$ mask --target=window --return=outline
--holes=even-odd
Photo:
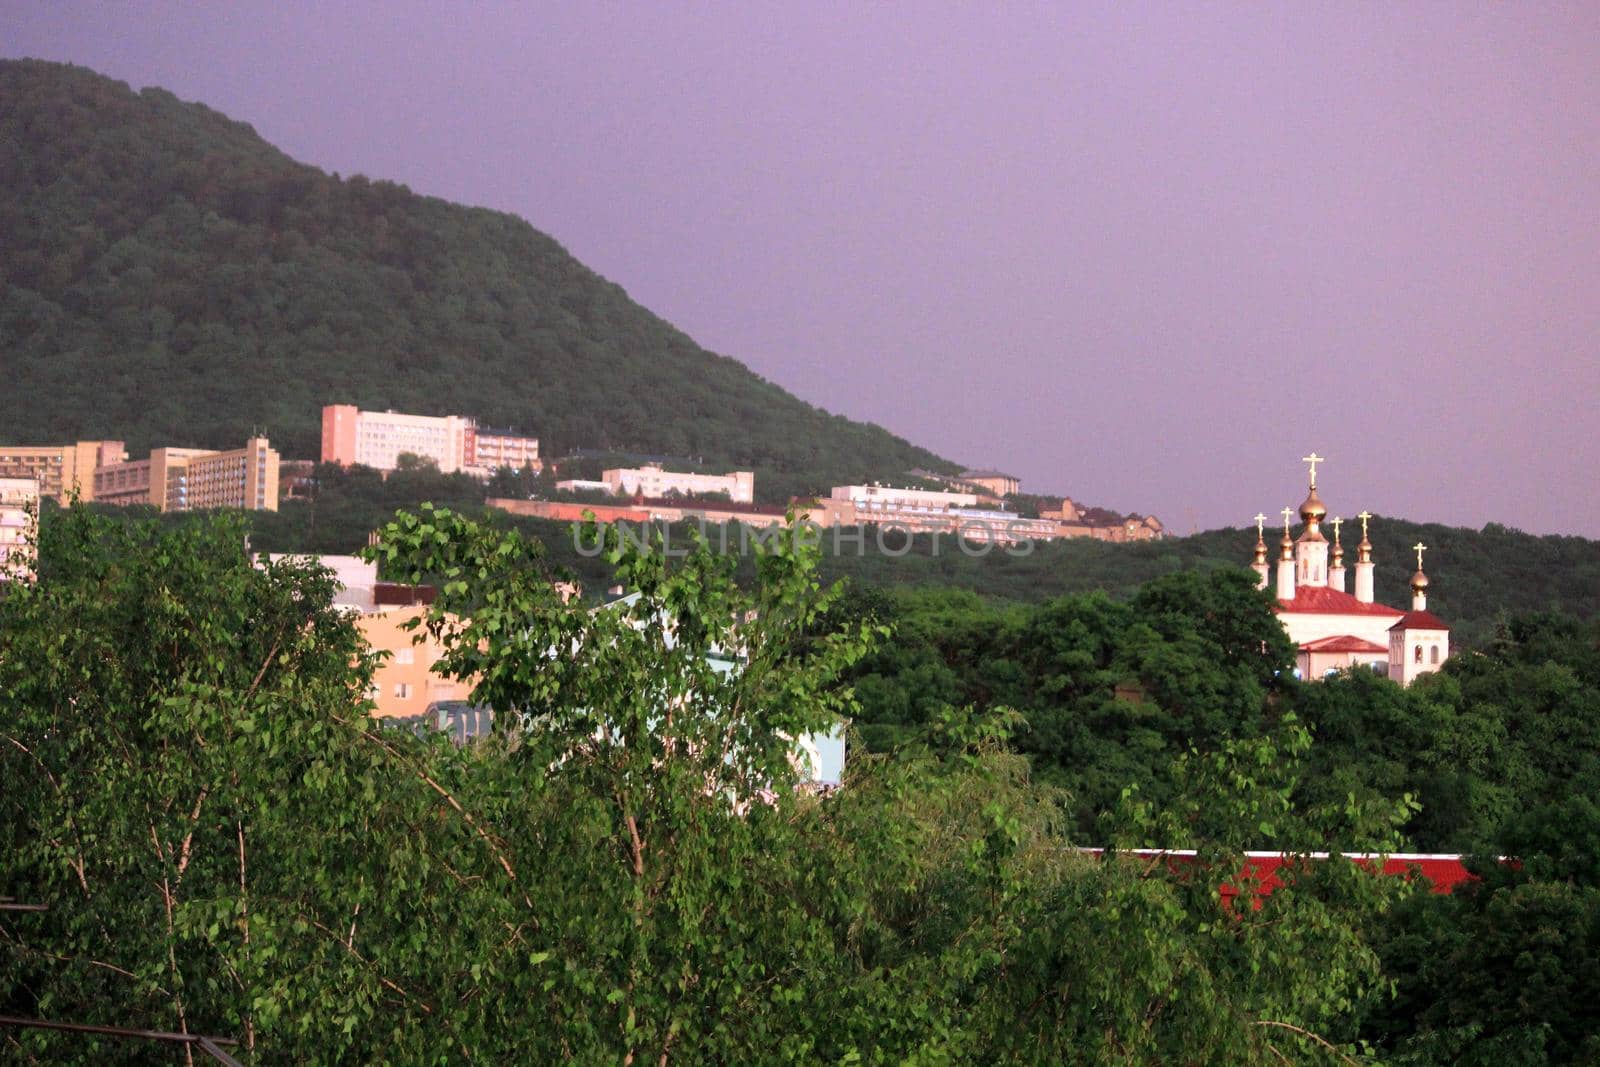
[[[1414,647],[1414,662],[1420,665],[1423,661],[1423,647],[1419,644]]]
[[[394,655],[394,664],[409,665],[414,663],[414,649],[410,646],[406,646],[396,651]]]
[[[1431,647],[1430,662],[1437,665],[1440,661],[1440,651],[1439,646],[1435,644]]]
[[[403,682],[395,683],[394,690],[394,696],[398,699],[408,699],[412,694],[412,687],[409,683]],[[1419,658],[1420,656],[1420,646],[1419,648]]]

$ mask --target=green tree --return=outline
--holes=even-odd
[[[817,549],[789,537],[765,544],[745,585],[736,562],[698,543],[681,558],[608,532],[594,543],[632,595],[600,610],[557,601],[543,547],[516,531],[439,507],[395,517],[372,553],[393,577],[438,583],[421,623],[447,646],[443,669],[466,677],[497,714],[495,736],[469,748],[381,727],[362,698],[370,671],[348,620],[329,609],[330,576],[302,565],[253,566],[236,521],[116,523],[75,508],[45,525],[39,581],[0,599],[4,893],[50,905],[48,913],[0,916],[0,1000],[14,1013],[236,1035],[249,1061],[914,1062],[1311,1062],[1349,1052],[1379,980],[1366,938],[1385,883],[1341,864],[1306,865],[1258,907],[1227,903],[1224,887],[1239,888],[1238,850],[1248,834],[1311,823],[1292,801],[1303,736],[1288,719],[1176,761],[1162,809],[1129,803],[1124,827],[1181,831],[1202,853],[1189,867],[1091,857],[1071,848],[1072,799],[1038,782],[1011,744],[1026,718],[1007,708],[935,707],[893,755],[857,755],[839,791],[824,797],[794,788],[793,739],[855,713],[847,676],[882,635],[875,611],[846,612],[817,576]],[[142,1061],[149,1051],[71,1035],[27,1032],[11,1048],[39,1058]],[[1029,691],[1028,675],[958,662],[992,692]]]

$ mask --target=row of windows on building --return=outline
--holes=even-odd
[[[492,732],[494,717],[492,709],[466,701],[454,700],[433,703],[422,715],[383,720],[383,724],[389,729],[408,729],[422,737],[434,732],[445,732],[455,744],[464,744],[476,738],[486,736]]]

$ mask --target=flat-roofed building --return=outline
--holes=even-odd
[[[1049,518],[1065,523],[1078,523],[1082,512],[1069,497],[1062,497],[1059,506],[1049,507],[1041,507],[1039,513],[1041,518]]]
[[[995,470],[967,470],[960,477],[961,481],[981,489],[994,496],[1002,498],[1020,492],[1020,479],[1013,475]]]
[[[822,527],[875,525],[905,534],[936,534],[958,536],[969,543],[1012,544],[1035,540],[1052,540],[1061,536],[1059,523],[1053,520],[1023,517],[1014,512],[988,508],[954,507],[876,499],[858,501],[837,497],[797,505],[803,518]]]
[[[837,501],[849,501],[860,506],[941,508],[976,507],[979,498],[975,493],[905,488],[872,484],[836,486],[831,489],[830,498]]]
[[[122,441],[79,441],[71,444],[37,446],[17,445],[0,445],[0,478],[30,478],[36,481],[40,496],[53,498],[64,506],[75,492],[82,501],[94,500],[93,474],[99,467],[125,461],[128,455]]]
[[[232,508],[277,511],[278,505],[279,456],[265,437],[253,437],[242,448],[228,451],[170,447],[153,450],[147,459],[114,464],[99,468],[94,474],[95,500],[120,505],[151,505],[162,511],[185,511],[214,508]]]
[[[560,491],[613,493],[613,487],[611,483],[605,481],[585,479],[566,479],[556,481],[554,488]]]
[[[465,466],[470,472],[488,476],[501,467],[520,470],[530,467],[536,472],[541,469],[538,439],[524,435],[514,430],[479,427],[469,421],[465,434]]]
[[[322,461],[348,466],[358,464],[385,471],[397,470],[399,457],[408,454],[431,460],[445,473],[461,471],[468,466],[467,436],[472,420],[462,416],[425,416],[388,411],[380,412],[361,410],[352,405],[326,405],[322,411]]]
[[[407,623],[423,614],[425,607],[420,605],[379,604],[355,617],[355,624],[370,649],[386,654],[375,667],[368,697],[376,704],[373,714],[380,718],[408,718],[421,715],[436,702],[463,700],[469,696],[474,684],[432,670],[445,652],[444,646],[423,627],[408,628]]]
[[[668,471],[658,464],[647,464],[641,467],[608,469],[602,472],[602,479],[616,495],[641,495],[648,498],[659,498],[671,496],[702,496],[710,494],[725,494],[733,503],[753,503],[753,471],[735,471],[720,475]]]
[[[36,549],[33,538],[37,522],[40,494],[37,480],[31,477],[0,477],[0,582],[32,578],[36,558]]]

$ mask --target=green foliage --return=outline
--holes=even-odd
[[[839,792],[823,799],[790,788],[788,738],[855,711],[844,676],[883,635],[870,611],[853,614],[817,580],[815,549],[799,540],[767,545],[746,588],[729,560],[702,546],[673,559],[607,532],[603,554],[637,595],[600,611],[555,602],[540,545],[438,506],[395,518],[373,551],[396,576],[442,583],[424,622],[498,713],[496,737],[470,748],[381,729],[360,699],[369,675],[349,622],[329,609],[330,576],[298,565],[250,566],[237,523],[115,523],[75,508],[46,527],[39,582],[0,598],[4,891],[51,910],[0,917],[0,1001],[14,1012],[239,1036],[246,1061],[915,1062],[1279,1062],[1286,1054],[1313,1061],[1349,1044],[1379,978],[1363,932],[1384,904],[1378,879],[1310,873],[1257,908],[1225,908],[1218,892],[1238,871],[1226,811],[1254,788],[1234,774],[1194,778],[1195,833],[1215,862],[1183,871],[1088,857],[1068,847],[1066,797],[1035,782],[1009,745],[1018,716],[942,709],[893,757],[858,756]],[[141,1063],[149,1049],[71,1035],[28,1031],[10,1048],[41,1059]],[[1188,632],[1177,584],[1158,628]],[[1269,738],[1239,756],[1278,769]]]
[[[331,575],[289,563],[257,568],[244,556],[242,528],[226,520],[165,533],[151,524],[111,525],[79,510],[44,529],[39,584],[13,587],[0,601],[0,692],[6,721],[0,752],[0,826],[5,834],[1,893],[50,906],[4,927],[0,979],[8,1009],[24,1014],[237,1036],[250,1047],[299,1048],[314,1035],[323,1058],[338,1059],[394,1028],[376,958],[415,936],[413,897],[435,902],[427,917],[446,915],[455,899],[438,858],[466,841],[436,816],[430,793],[389,759],[397,750],[373,743],[360,698],[369,675],[354,628],[329,608]],[[150,1052],[121,1043],[33,1032],[23,1046],[45,1059],[145,1062]],[[448,1026],[431,1039],[449,1048]]]
[[[1369,1038],[1394,1050],[1394,1062],[1405,1064],[1456,1063],[1474,1065],[1588,1063],[1600,1056],[1600,829],[1600,814],[1589,792],[1514,816],[1494,843],[1517,862],[1503,865],[1488,854],[1474,866],[1483,880],[1446,897],[1416,895],[1386,919],[1377,941],[1385,968],[1396,984],[1396,998],[1376,1004],[1364,1028]]]
[[[1559,616],[1537,615],[1509,621],[1487,651],[1453,657],[1443,672],[1404,690],[1367,672],[1355,672],[1299,689],[1298,704],[1319,737],[1301,799],[1310,804],[1414,794],[1422,805],[1405,829],[1418,846],[1431,851],[1462,851],[1489,847],[1513,818],[1531,806],[1541,807],[1594,792],[1600,782],[1600,627]]]
[[[1600,541],[1570,536],[1533,536],[1492,524],[1480,531],[1380,517],[1371,524],[1377,600],[1401,608],[1409,607],[1409,580],[1416,558],[1407,547],[1421,539],[1431,546],[1429,608],[1450,623],[1455,648],[1485,647],[1506,617],[1556,609],[1582,619],[1600,615]],[[1030,602],[1100,590],[1117,600],[1128,600],[1153,579],[1187,570],[1244,569],[1254,542],[1254,529],[1221,529],[1161,540],[1119,544],[1083,538],[1039,544],[1025,555],[996,550],[982,556],[966,556],[945,538],[935,556],[929,537],[917,538],[908,554],[896,557],[876,551],[871,533],[861,553],[850,547],[823,560],[826,576],[849,579],[857,586],[953,586],[988,597]],[[898,537],[887,540],[897,550],[901,542]]]
[[[895,639],[860,665],[853,680],[862,706],[863,736],[883,746],[952,706],[1014,707],[1027,725],[1016,740],[1018,749],[1033,756],[1035,772],[1072,793],[1076,823],[1087,831],[1131,783],[1161,802],[1167,795],[1163,776],[1174,758],[1192,748],[1213,749],[1226,738],[1258,736],[1272,718],[1269,696],[1280,691],[1292,661],[1291,649],[1265,598],[1245,571],[1220,570],[1174,574],[1149,584],[1129,604],[1116,603],[1099,593],[1057,599],[1037,606],[989,605],[969,593],[931,591],[870,599],[856,609],[895,627]]]
[[[763,497],[776,500],[920,466],[951,470],[953,465],[882,430],[809,406],[727,358],[707,352],[518,217],[419,196],[392,182],[332,176],[289,159],[244,125],[155,88],[138,92],[84,69],[32,60],[0,60],[0,231],[8,238],[0,266],[0,349],[9,353],[8,388],[37,402],[9,408],[6,434],[28,443],[114,436],[136,451],[168,444],[233,448],[253,431],[265,431],[286,456],[317,456],[322,404],[339,403],[438,414],[462,413],[538,435],[547,456],[579,446],[705,457],[706,462],[754,467]]]

